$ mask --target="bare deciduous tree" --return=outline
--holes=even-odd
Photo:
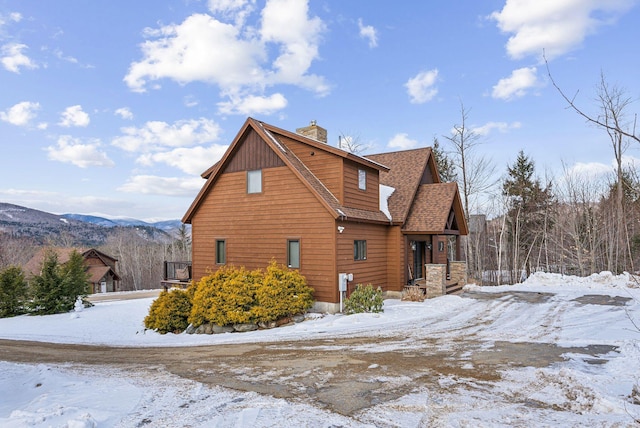
[[[470,216],[472,199],[494,186],[496,182],[494,178],[495,168],[486,157],[477,154],[477,146],[482,143],[480,135],[468,126],[468,112],[460,100],[460,107],[461,121],[454,125],[450,135],[444,137],[451,143],[454,163],[458,169],[458,183],[461,188],[465,218],[468,224],[470,220]],[[480,275],[481,266],[479,266],[475,257],[478,252],[478,248],[473,248],[469,240],[465,239],[465,251],[469,273],[476,277]]]

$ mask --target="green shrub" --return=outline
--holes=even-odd
[[[144,320],[144,324],[146,328],[157,331],[162,334],[169,332],[179,333],[186,329],[189,325],[188,318],[190,314],[192,306],[188,293],[184,290],[175,289],[168,291],[162,291],[157,299],[152,302],[149,313]]]
[[[307,285],[306,278],[297,271],[288,269],[285,265],[279,265],[273,260],[268,267],[259,285],[256,290],[256,304],[253,309],[254,315],[258,322],[265,322],[274,321],[281,318],[306,312],[313,304],[313,289]]]
[[[362,284],[357,284],[356,289],[345,301],[345,314],[364,313],[378,313],[383,312],[383,300],[381,288],[374,289],[372,285],[362,286]]]
[[[27,297],[27,283],[25,279],[24,274],[21,268],[17,266],[10,266],[0,271],[0,318],[10,317],[24,313],[26,310],[24,305]]]

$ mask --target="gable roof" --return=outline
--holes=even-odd
[[[380,173],[380,183],[396,189],[388,200],[389,210],[393,219],[403,224],[403,231],[408,232],[435,234],[447,234],[451,231],[448,227],[450,212],[454,211],[454,219],[460,234],[466,235],[468,231],[456,183],[441,183],[432,151],[430,147],[371,155],[366,157],[391,167],[389,171]],[[422,179],[427,170],[431,176],[433,183],[425,184]]]
[[[110,266],[105,266],[93,265],[88,267],[87,272],[89,275],[89,282],[93,283],[97,283],[101,281],[109,272],[112,272],[113,279],[117,281],[121,278],[112,270]]]
[[[109,270],[113,272],[114,279],[120,280],[120,278],[105,259],[116,262],[116,259],[101,252],[93,248],[86,250],[78,248],[60,247],[48,247],[44,248],[40,248],[36,253],[23,267],[26,276],[29,277],[39,275],[46,255],[47,251],[53,251],[57,254],[58,264],[63,265],[69,261],[73,251],[80,253],[85,261],[89,255],[93,255],[98,256],[105,266],[93,265],[95,266],[89,266],[87,271],[90,275],[90,282],[95,282],[104,276]],[[103,273],[94,281],[94,276],[100,273]]]
[[[334,218],[341,218],[380,222],[388,222],[386,215],[380,211],[369,211],[342,206],[338,199],[326,187],[286,145],[281,137],[286,137],[306,145],[375,169],[381,172],[388,171],[387,167],[373,160],[362,157],[297,134],[263,123],[252,118],[248,118],[219,162],[215,164],[201,175],[207,180],[195,199],[182,219],[182,223],[191,223],[193,216],[209,191],[232,157],[246,131],[250,128],[254,130],[273,151],[290,169],[312,193]]]
[[[401,223],[405,222],[412,204],[415,198],[416,193],[424,172],[428,165],[430,158],[433,163],[430,147],[416,149],[378,154],[372,155],[368,155],[367,158],[384,164],[390,167],[388,171],[380,173],[380,184],[392,187],[395,189],[388,202],[389,210],[394,221]],[[434,180],[440,181],[436,173]]]
[[[466,235],[468,232],[456,183],[436,183],[432,184],[424,184],[419,186],[414,203],[411,208],[403,228],[405,232],[432,234],[447,234],[457,229],[461,235]],[[451,218],[452,210],[454,216]]]

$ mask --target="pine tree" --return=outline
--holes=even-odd
[[[37,315],[53,314],[63,312],[60,297],[62,290],[62,281],[57,253],[49,248],[45,253],[40,275],[35,276],[32,281],[32,299],[30,303],[31,312]]]
[[[27,283],[25,279],[24,274],[21,268],[17,266],[10,266],[0,271],[0,318],[9,317],[21,314],[25,312],[25,304],[27,292]]]
[[[448,157],[446,153],[442,149],[437,138],[434,138],[433,146],[432,147],[432,151],[436,164],[440,178],[442,182],[456,182],[458,178],[455,165],[452,159]]]
[[[533,263],[538,267],[542,253],[546,247],[547,231],[551,228],[553,223],[550,214],[553,201],[550,184],[543,188],[539,179],[534,177],[535,164],[521,149],[514,164],[508,167],[508,175],[503,184],[503,193],[509,200],[509,210],[507,216],[507,222],[509,226],[509,236],[512,247],[510,252],[513,272],[525,270],[528,277]],[[512,280],[520,279],[516,277]]]
[[[79,297],[83,299],[88,295],[89,287],[89,276],[85,268],[83,256],[77,251],[73,250],[70,255],[69,261],[60,267],[60,272],[62,280],[61,288],[60,301],[61,308],[65,311],[73,309],[76,299]]]

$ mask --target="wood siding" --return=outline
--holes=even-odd
[[[338,273],[353,273],[353,281],[349,283],[348,295],[354,290],[357,284],[371,284],[375,287],[379,286],[385,291],[389,289],[388,272],[387,267],[389,263],[387,242],[389,226],[350,222],[341,222],[340,225],[344,227],[344,232],[338,235],[337,250],[337,263]],[[365,240],[367,248],[367,260],[354,260],[354,240]]]
[[[402,234],[400,226],[391,226],[387,228],[387,249],[386,247],[387,253],[386,257],[387,263],[387,291],[402,291],[405,284],[406,284],[403,273],[404,259],[404,235]]]
[[[281,137],[287,146],[328,189],[342,204],[343,202],[342,165],[343,161],[341,157],[314,148],[300,143],[285,137]]]
[[[343,205],[350,207],[372,211],[377,211],[380,209],[379,204],[379,175],[378,171],[372,168],[368,168],[345,159],[343,164],[344,184],[344,198]],[[366,172],[366,190],[359,189],[358,184],[358,170],[363,168]]]
[[[280,264],[287,264],[287,239],[300,239],[300,271],[315,290],[314,298],[319,301],[338,303],[336,262],[334,257],[336,229],[335,220],[317,199],[287,167],[263,169],[263,192],[259,194],[246,194],[246,172],[223,173],[206,197],[192,219],[193,253],[193,277],[196,282],[208,273],[217,270],[220,266],[215,264],[215,240],[226,240],[226,261],[228,265],[243,266],[249,269],[265,268],[273,257]]]
[[[434,235],[433,238],[433,244],[432,255],[434,264],[447,264],[447,237],[442,235]],[[443,251],[440,251],[440,243],[442,243]]]
[[[243,137],[244,141],[241,141],[237,149],[225,168],[224,173],[243,171],[247,171],[284,166],[284,162],[280,159],[253,129],[248,129]]]
[[[426,184],[432,184],[435,182],[434,179],[433,174],[430,168],[429,164],[428,164],[423,173],[420,183],[421,185]]]

